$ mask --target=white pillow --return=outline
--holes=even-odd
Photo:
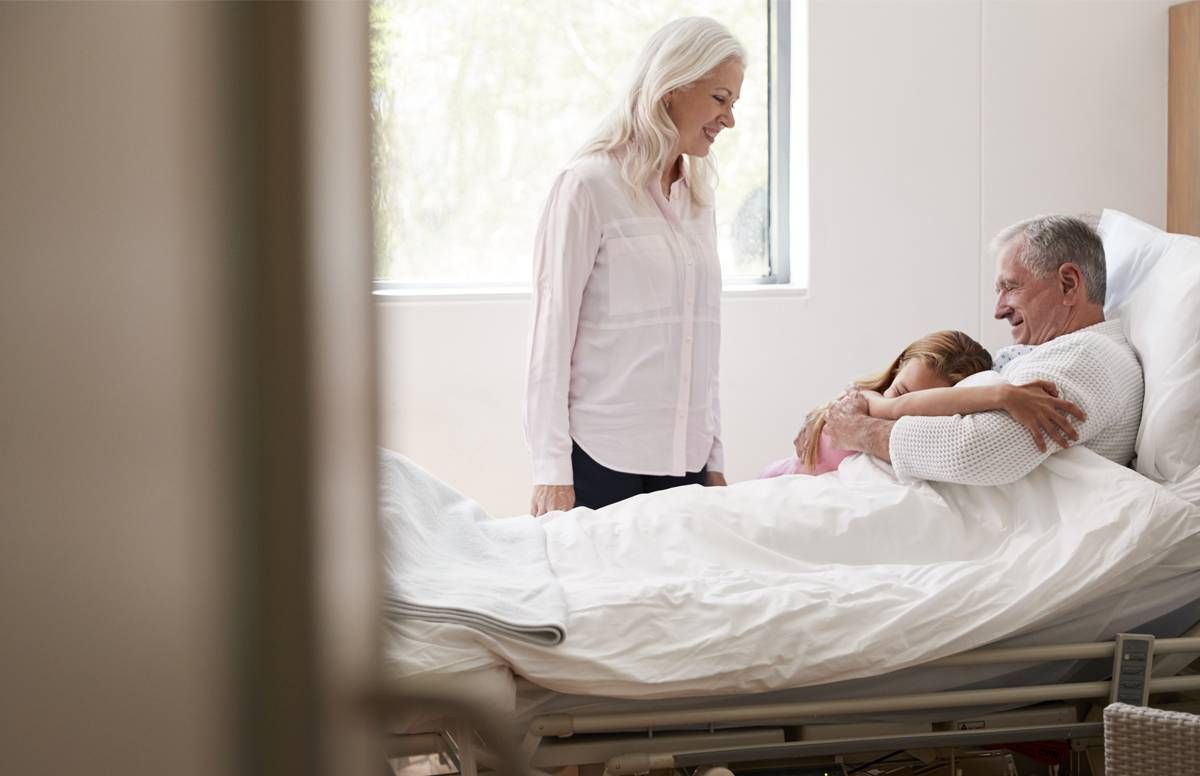
[[[1115,312],[1123,320],[1125,334],[1141,359],[1145,380],[1145,397],[1137,444],[1136,470],[1153,479],[1169,482],[1179,481],[1200,466],[1200,239],[1182,235],[1167,235],[1167,248],[1154,261],[1142,262],[1139,269],[1131,275],[1137,281],[1127,302]],[[1150,256],[1150,246],[1135,251],[1135,256]]]
[[[1116,310],[1127,301],[1136,287],[1142,282],[1176,237],[1119,210],[1104,209],[1097,227],[1104,246],[1107,270],[1107,291],[1105,303],[1105,313],[1108,318],[1117,317]]]

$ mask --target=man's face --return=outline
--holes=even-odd
[[[993,317],[1009,321],[1013,341],[1018,344],[1039,345],[1059,335],[1063,329],[1070,311],[1063,303],[1063,294],[1057,273],[1050,273],[1040,278],[1019,260],[1021,242],[1016,239],[1000,252],[996,285],[997,301]]]

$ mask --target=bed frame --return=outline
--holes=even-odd
[[[872,772],[881,774],[918,763],[928,769],[947,763],[952,770],[966,760],[1001,757],[1014,747],[1048,741],[1067,741],[1078,773],[1085,758],[1093,775],[1103,773],[1103,725],[1099,714],[1112,699],[1119,697],[1166,708],[1200,711],[1200,673],[1188,667],[1200,653],[1200,621],[1179,638],[1134,637],[1146,646],[1148,672],[1130,671],[1129,649],[1111,642],[977,649],[925,664],[928,668],[1073,661],[1111,661],[1114,680],[909,694],[815,702],[705,706],[676,711],[630,712],[626,714],[566,714],[535,716],[522,730],[480,722],[480,716],[458,704],[442,732],[386,737],[386,753],[390,759],[440,756],[449,768],[414,770],[423,773],[456,771],[465,776],[491,772],[499,774],[542,774],[575,765],[582,776],[641,776],[652,771],[677,771],[700,773],[716,768],[745,772],[790,768],[792,772]],[[862,722],[863,716],[915,712],[903,722]],[[400,709],[398,696],[383,702],[382,711]],[[978,711],[1016,707],[1015,711]],[[412,697],[402,701],[412,709]]]
[[[680,711],[587,714],[558,714],[533,717],[523,731],[505,732],[493,724],[485,734],[477,725],[451,721],[442,733],[387,736],[388,758],[440,755],[462,776],[477,776],[481,772],[539,774],[575,765],[581,775],[638,776],[655,771],[701,772],[717,767],[739,773],[788,767],[792,773],[808,773],[799,768],[816,767],[811,773],[882,773],[917,763],[929,768],[939,763],[1005,755],[995,747],[1051,741],[1070,742],[1073,759],[1088,759],[1092,773],[1102,773],[1102,708],[1120,692],[1139,694],[1143,706],[1152,696],[1156,706],[1200,711],[1200,673],[1187,668],[1200,653],[1200,622],[1181,637],[1155,640],[1152,636],[1137,636],[1147,646],[1150,670],[1130,676],[1129,649],[1119,650],[1115,641],[1013,648],[982,648],[930,662],[927,668],[1097,660],[1111,661],[1117,681],[1079,682],[806,702],[688,708]],[[863,717],[898,712],[924,713],[902,722],[861,722]],[[383,709],[399,710],[400,696],[384,702]],[[1017,711],[979,712],[981,708],[1020,707]]]

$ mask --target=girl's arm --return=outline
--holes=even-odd
[[[1017,386],[1007,384],[948,388],[936,388],[911,392],[895,398],[886,398],[875,392],[865,392],[871,416],[893,420],[909,415],[944,416],[967,414],[995,410],[1005,411],[1029,430],[1039,450],[1046,450],[1044,437],[1049,437],[1065,448],[1079,435],[1072,425],[1070,415],[1084,421],[1085,413],[1073,403],[1059,397],[1057,389],[1051,382],[1036,381],[1025,385]]]
[[[897,397],[887,398],[876,392],[864,392],[872,417],[895,420],[908,415],[927,416],[948,416],[1004,409],[1003,389],[1014,387],[1009,385],[986,385],[959,388],[949,387],[933,388],[910,392]]]

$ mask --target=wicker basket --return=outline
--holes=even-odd
[[[1156,776],[1180,775],[1195,776],[1200,774],[1200,716],[1117,703],[1113,703],[1104,710],[1105,776],[1142,776],[1150,773]]]

